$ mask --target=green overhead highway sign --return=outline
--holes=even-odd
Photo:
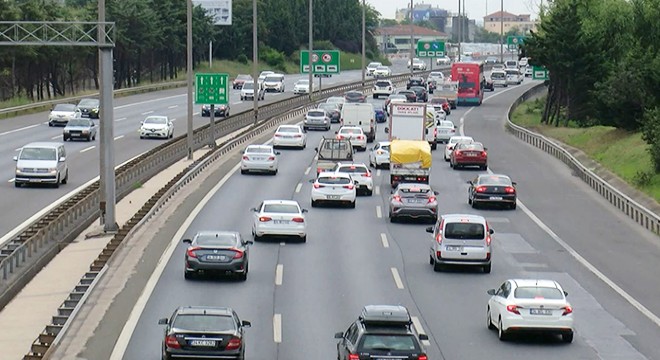
[[[313,53],[312,58],[313,74],[340,74],[340,54],[339,50],[314,50]],[[309,73],[309,50],[301,50],[300,57],[300,73]]]
[[[195,104],[203,104],[226,105],[228,102],[228,81],[229,75],[225,73],[195,73]]]
[[[416,56],[420,58],[424,58],[445,57],[445,43],[441,41],[421,41],[421,40],[417,42]]]
[[[509,50],[514,50],[518,49],[518,46],[523,44],[526,37],[524,36],[508,36],[507,39],[507,45]]]
[[[548,75],[548,70],[544,67],[533,66],[533,77],[532,75],[533,80],[548,80],[549,76]]]

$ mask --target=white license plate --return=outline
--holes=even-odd
[[[491,195],[490,200],[500,200],[504,199],[502,197],[492,196]]]
[[[75,137],[80,136],[80,134],[75,133],[71,133],[70,136]]]
[[[33,182],[37,183],[42,181],[41,180],[41,179],[31,179],[28,181]]]
[[[274,220],[274,224],[289,224],[289,221],[287,220]]]
[[[447,246],[446,249],[448,251],[461,251],[463,250],[462,246]]]
[[[255,161],[263,161],[267,158],[261,157],[253,157],[252,159]]]
[[[546,309],[530,309],[530,314],[533,315],[552,315],[552,310]]]
[[[226,260],[226,256],[222,255],[206,255],[205,260],[212,261],[221,261]]]
[[[191,346],[198,346],[211,347],[215,347],[216,345],[216,341],[212,340],[194,340],[190,341],[190,343]]]
[[[469,152],[465,155],[470,156],[478,156],[478,153],[474,152]]]
[[[340,198],[340,196],[338,195],[327,195],[327,199],[332,200],[339,200]]]

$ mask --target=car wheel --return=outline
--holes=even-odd
[[[91,135],[89,135],[86,139],[87,142],[90,142],[92,139]]]
[[[277,175],[278,171],[278,169],[276,169],[270,174],[275,175]]]
[[[316,201],[315,200],[311,200],[311,206],[313,207],[317,207],[318,205]]]
[[[144,139],[144,137],[142,136],[140,136],[140,139]]]
[[[373,99],[378,99],[378,95],[377,94],[373,94]]]
[[[497,328],[493,325],[491,318],[491,315],[490,308],[488,308],[487,311],[487,327],[489,330],[493,330]]]
[[[476,200],[472,200],[472,204],[471,202],[472,208],[477,209],[477,202]]]
[[[58,174],[56,183],[53,184],[55,188],[59,188],[60,187],[61,179],[59,175],[60,174]]]
[[[65,143],[68,139],[68,137],[64,136],[63,135],[63,140]]]
[[[562,337],[562,342],[566,343],[570,343],[573,341],[574,333],[572,332],[568,332],[570,333],[565,333],[561,335]]]
[[[365,190],[364,194],[367,196],[372,196],[373,194],[373,190],[372,190],[366,189],[368,190]]]
[[[170,360],[172,359],[170,355],[166,353],[163,353],[162,358],[162,360]]]
[[[96,138],[96,134],[94,134],[92,138],[93,141],[94,139],[94,142]]]
[[[515,210],[517,208],[517,204],[518,203],[514,202],[510,205],[510,209],[513,210]]]
[[[300,239],[302,243],[306,243],[307,239],[306,235],[302,237],[300,238],[302,239]]]
[[[469,205],[472,205],[472,200],[468,195],[468,197],[467,201]]]
[[[241,174],[245,175],[246,174],[248,173],[248,170],[245,169],[241,169]]]
[[[491,264],[489,264],[484,266],[483,267],[483,272],[489,274],[487,273],[491,273]]]
[[[362,150],[360,151],[364,152],[368,149],[367,148],[366,146],[360,149]]]
[[[63,184],[67,184],[68,182],[68,168],[67,170],[64,178],[61,182]]]
[[[349,204],[349,208],[353,208],[353,210],[356,206],[356,201],[354,201]]]
[[[435,272],[439,272],[443,271],[443,265],[438,262],[434,260],[433,268]]]
[[[500,341],[505,341],[509,338],[508,337],[506,333],[502,328],[503,327],[501,319],[501,317],[498,321],[498,337]]]
[[[195,274],[195,272],[193,271],[184,270],[184,279],[189,280],[193,279]]]
[[[450,165],[449,163],[450,168],[454,168],[454,166],[452,162],[450,160]]]
[[[481,170],[486,171],[488,168],[488,166],[486,165],[482,166],[481,165]]]
[[[244,272],[238,274],[238,277],[240,281],[246,281],[248,276],[248,268],[246,265],[246,268]]]
[[[22,184],[18,182],[15,181],[14,184],[16,188],[20,188]]]
[[[449,160],[450,159],[446,157],[446,153],[444,156],[444,159],[447,163]]]
[[[49,127],[52,127],[53,125],[50,121],[48,124]]]
[[[429,257],[429,263],[430,265],[434,265],[434,260],[432,256],[430,254]]]

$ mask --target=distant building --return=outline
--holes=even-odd
[[[411,25],[395,25],[397,26],[380,27],[375,30],[374,35],[377,43],[382,52],[401,52],[406,53],[410,50],[411,30]],[[435,40],[442,41],[446,41],[450,38],[446,33],[423,27],[413,25],[412,27],[414,46],[421,40],[427,40],[431,41]]]
[[[438,7],[434,7],[430,4],[418,3],[413,6],[413,18],[414,22],[427,21],[435,25],[437,29],[445,29],[448,15],[448,11]],[[402,9],[398,9],[395,14],[395,19],[399,22],[410,19],[410,8],[404,8]]]
[[[531,30],[535,30],[538,22],[531,20],[531,15],[527,14],[517,15],[507,12],[500,12],[500,11],[484,16],[484,30],[502,35],[502,29],[505,34],[513,28],[518,28],[521,32],[526,33]],[[503,30],[502,27],[502,21],[503,23]]]

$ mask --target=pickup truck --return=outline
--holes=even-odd
[[[436,88],[434,92],[434,97],[442,97],[447,98],[450,105],[451,109],[456,109],[456,103],[458,95],[458,81],[452,81],[446,80],[444,81],[438,81],[436,84]]]
[[[321,140],[321,141],[319,145],[315,150],[317,154],[316,159],[316,169],[317,175],[322,172],[328,171],[332,171],[335,166],[338,162],[353,162],[353,150],[349,139],[323,138]]]

